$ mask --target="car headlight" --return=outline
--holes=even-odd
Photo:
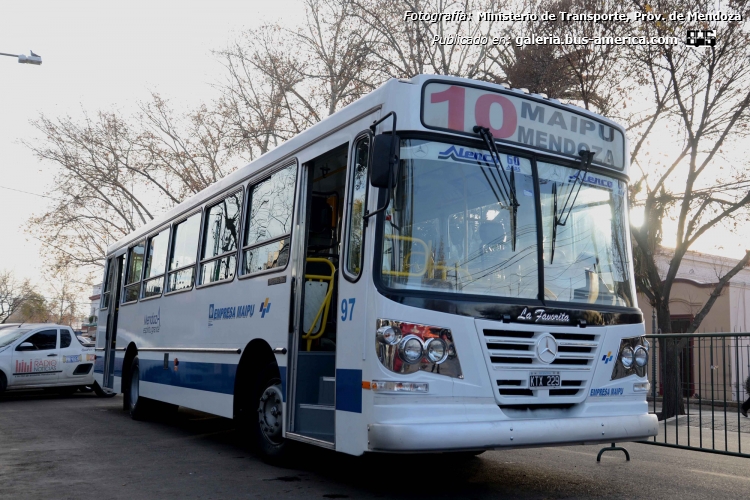
[[[427,359],[434,364],[442,364],[448,357],[449,353],[447,344],[443,339],[437,338],[430,338],[425,344],[425,350]]]
[[[621,350],[620,355],[620,360],[622,364],[626,369],[632,367],[634,360],[634,350],[630,347],[626,346]]]
[[[634,356],[635,364],[639,367],[645,367],[648,362],[648,352],[645,347],[641,346],[637,346],[634,352]]]
[[[637,337],[625,338],[620,341],[618,358],[614,365],[611,377],[611,380],[617,380],[634,374],[640,377],[645,377],[647,372],[648,356],[649,344],[643,336]]]
[[[451,330],[442,327],[418,324],[386,319],[378,319],[376,326],[376,348],[378,358],[382,365],[393,372],[403,374],[414,373],[421,370],[436,374],[459,378],[463,377]]]

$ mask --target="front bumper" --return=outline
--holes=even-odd
[[[564,445],[606,443],[638,440],[658,435],[657,417],[651,413],[634,416],[581,417],[562,419],[539,419],[481,422],[398,424],[371,424],[368,428],[369,450],[374,451],[408,452],[423,451],[440,451]]]

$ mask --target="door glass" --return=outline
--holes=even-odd
[[[34,334],[23,342],[31,342],[35,346],[36,350],[52,350],[56,348],[57,344],[57,330],[52,329],[50,330],[45,330]]]
[[[66,348],[70,346],[71,342],[71,336],[68,330],[61,330],[60,335],[60,348]]]

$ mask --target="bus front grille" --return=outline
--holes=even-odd
[[[500,405],[539,405],[579,403],[585,399],[592,375],[600,343],[603,337],[604,329],[571,327],[556,327],[529,325],[525,330],[506,328],[488,321],[477,320],[477,329],[480,334],[489,371],[496,388],[496,399]],[[556,373],[560,375],[560,385],[552,387],[531,387],[530,376],[542,373]],[[544,363],[539,357],[537,346],[544,337],[552,337],[557,350],[555,357],[551,362]]]

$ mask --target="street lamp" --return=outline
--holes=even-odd
[[[30,51],[29,57],[23,54],[19,55],[6,53],[0,53],[1,56],[17,57],[19,63],[38,65],[42,65],[42,60],[40,56],[32,51]]]

